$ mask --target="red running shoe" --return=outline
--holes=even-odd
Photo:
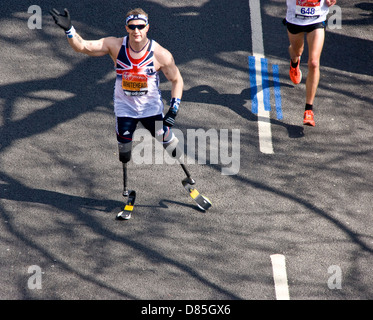
[[[313,111],[311,110],[306,110],[304,113],[304,119],[303,124],[306,125],[311,126],[315,126],[314,115]]]
[[[302,78],[302,73],[299,66],[300,64],[300,59],[299,57],[297,66],[294,68],[293,69],[291,61],[290,63],[290,67],[289,74],[291,81],[295,84],[299,84],[301,82]]]

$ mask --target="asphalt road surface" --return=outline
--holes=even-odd
[[[349,300],[373,298],[373,219],[372,215],[373,99],[373,5],[371,1],[338,0],[342,15],[342,29],[328,28],[321,63],[321,79],[314,106],[316,127],[303,127],[305,80],[295,88],[288,77],[288,39],[282,20],[286,11],[285,0],[260,1],[263,44],[269,70],[276,64],[279,70],[283,119],[278,119],[274,106],[274,81],[270,73],[268,89],[271,103],[270,124],[273,153],[260,152],[258,124],[262,120],[252,109],[248,57],[253,55],[253,37],[249,1],[198,0],[103,1],[51,1],[47,4],[24,0],[5,4],[1,9],[0,53],[0,299],[17,299],[242,300],[273,300],[277,299],[271,255],[279,254],[286,258],[285,283],[291,300]],[[92,58],[76,53],[69,47],[62,30],[55,25],[48,12],[52,7],[69,8],[75,28],[86,39],[125,35],[124,16],[130,8],[141,7],[150,14],[149,36],[171,51],[184,79],[185,90],[175,127],[185,140],[185,148],[192,143],[187,133],[204,135],[208,152],[202,148],[187,163],[200,191],[212,201],[213,207],[207,212],[200,212],[181,184],[184,174],[177,164],[158,163],[146,164],[131,162],[129,166],[129,185],[138,192],[132,220],[119,222],[114,218],[123,206],[121,164],[118,159],[112,98],[115,74],[110,57]],[[42,11],[42,29],[29,29],[30,5],[39,5]],[[161,88],[166,106],[170,98],[170,85],[162,75]],[[307,46],[300,66],[305,76],[307,72]],[[234,174],[222,174],[226,168]]]

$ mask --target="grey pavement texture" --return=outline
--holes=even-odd
[[[278,0],[261,1],[265,55],[270,65],[279,64],[284,119],[278,121],[271,111],[271,123],[274,154],[261,154],[258,144],[258,118],[251,110],[248,58],[252,53],[249,1],[197,0],[171,1],[90,1],[38,2],[21,0],[3,5],[0,20],[0,299],[73,299],[186,300],[190,299],[229,300],[274,300],[275,295],[270,254],[284,254],[286,261],[290,298],[295,300],[354,300],[373,298],[373,220],[372,216],[373,76],[373,7],[371,2],[338,0],[343,14],[342,29],[328,30],[321,63],[321,80],[315,103],[316,128],[302,127],[305,82],[294,88],[288,77],[288,42],[285,28],[281,22],[285,14],[285,2]],[[121,165],[118,159],[112,98],[115,74],[110,57],[92,58],[76,53],[69,47],[62,30],[55,25],[48,12],[52,7],[69,8],[75,28],[86,39],[125,35],[123,16],[130,8],[143,7],[150,17],[149,36],[171,51],[184,78],[185,90],[175,128],[186,136],[188,130],[240,130],[240,171],[235,175],[221,175],[224,163],[189,164],[200,191],[211,199],[213,206],[207,213],[199,211],[180,183],[185,176],[178,165],[130,163],[129,184],[137,193],[137,203],[131,221],[115,221],[115,215],[123,206]],[[29,5],[40,5],[43,13],[42,29],[30,30],[27,26]],[[28,267],[38,265],[42,272],[42,289],[30,289]],[[330,266],[339,266],[342,272],[342,289],[328,288]],[[170,98],[170,85],[162,75],[161,88],[166,106]],[[307,52],[300,68],[307,73]]]

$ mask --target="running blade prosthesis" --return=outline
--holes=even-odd
[[[131,218],[131,214],[133,210],[136,197],[136,192],[133,190],[132,189],[129,193],[127,201],[124,207],[123,211],[117,214],[116,219],[119,220],[128,220]]]
[[[211,201],[206,197],[200,194],[197,189],[193,186],[195,183],[194,179],[189,178],[185,178],[182,182],[182,183],[184,187],[188,192],[199,208],[204,211],[207,211],[212,205]]]

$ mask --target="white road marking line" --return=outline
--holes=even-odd
[[[272,263],[273,275],[275,286],[276,299],[279,300],[290,300],[289,290],[288,286],[287,275],[286,271],[285,256],[280,254],[275,254],[270,256]]]
[[[258,57],[259,59],[264,57],[263,33],[262,28],[262,24],[260,6],[260,0],[249,0],[250,12],[251,27],[252,33],[252,45],[253,55]]]
[[[271,128],[270,117],[270,112],[264,109],[263,94],[262,85],[261,58],[264,58],[264,51],[263,38],[262,23],[260,5],[260,0],[249,0],[250,12],[251,27],[252,33],[252,46],[253,54],[256,58],[256,81],[258,88],[257,92],[258,104],[258,121],[259,143],[259,148],[262,153],[270,154],[274,153],[273,149]]]

